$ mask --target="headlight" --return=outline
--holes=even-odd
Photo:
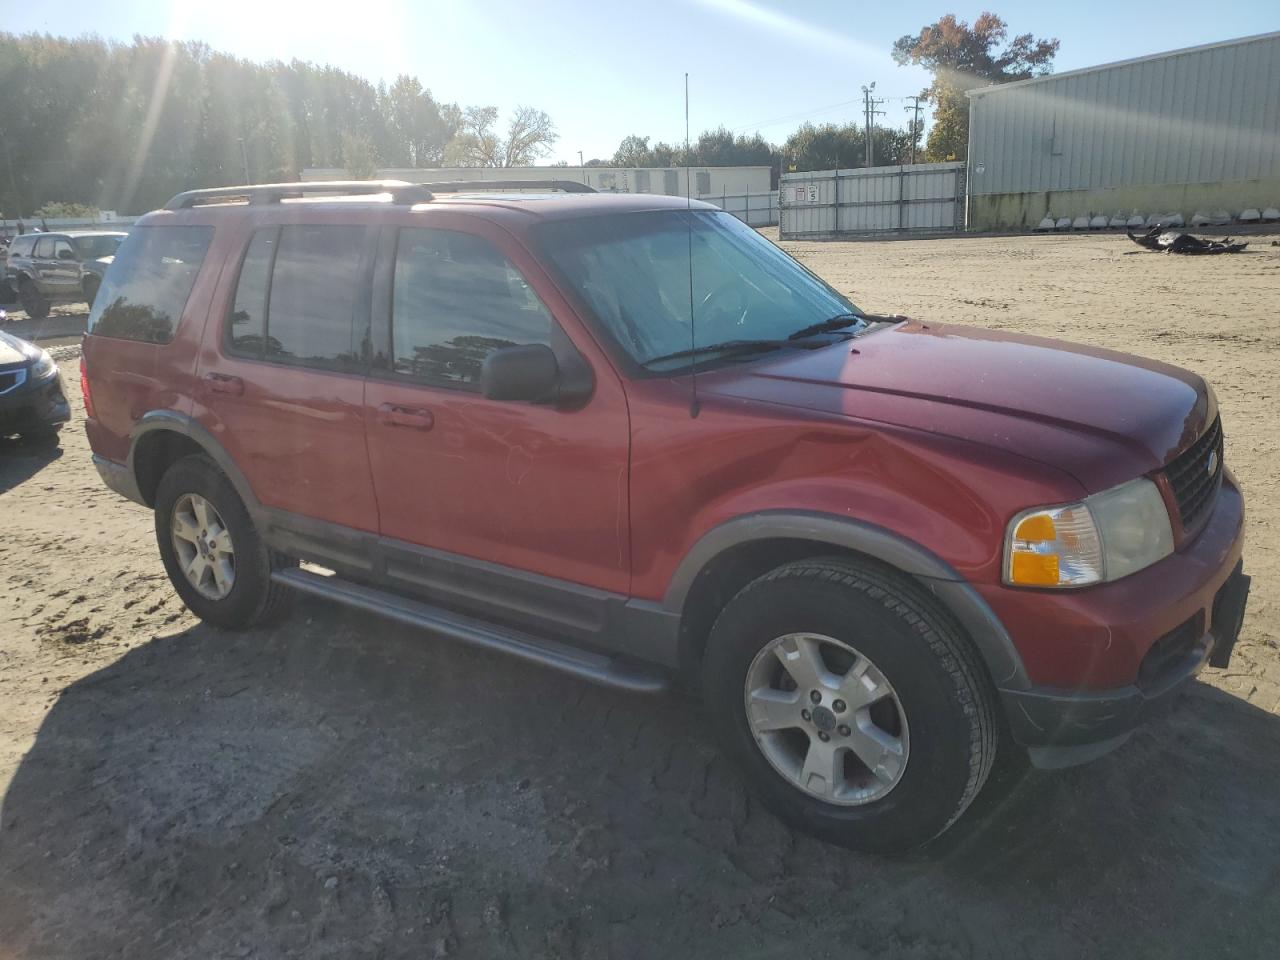
[[[1158,488],[1149,480],[1141,478],[1086,498],[1080,503],[1024,511],[1013,518],[1006,534],[1004,581],[1010,585],[1045,587],[1074,587],[1115,580],[1142,569],[1173,552],[1173,538],[1168,512]]]
[[[55,362],[46,350],[42,350],[35,363],[30,370],[30,376],[32,380],[38,380],[46,377],[57,369]]]

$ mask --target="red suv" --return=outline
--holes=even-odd
[[[282,610],[291,594],[314,595],[628,690],[657,691],[675,679],[699,688],[723,744],[774,811],[805,830],[854,847],[896,850],[934,838],[964,812],[1001,756],[1027,751],[1038,766],[1078,764],[1114,748],[1207,662],[1226,664],[1246,606],[1242,494],[1223,462],[1223,433],[1213,392],[1196,374],[1136,357],[1020,335],[866,314],[752,230],[709,205],[668,198],[567,192],[462,194],[458,185],[390,183],[266,185],[184,193],[141,220],[120,249],[92,309],[81,377],[95,462],[108,486],[153,509],[159,552],[176,590],[193,613],[218,627],[247,628]]]

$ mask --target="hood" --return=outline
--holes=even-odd
[[[39,350],[27,342],[4,332],[0,332],[0,367],[30,362],[33,357],[38,354]]]
[[[817,350],[789,351],[699,377],[699,388],[727,397],[775,403],[907,427],[994,447],[1057,467],[1094,492],[1158,469],[1200,435],[1217,411],[1213,395],[1201,377],[1177,367],[1117,352],[1008,332],[909,321]]]

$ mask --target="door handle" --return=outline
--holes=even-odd
[[[379,422],[392,426],[398,426],[425,431],[431,429],[434,424],[434,418],[432,413],[427,409],[405,407],[389,403],[384,403],[377,408]]]
[[[216,373],[208,373],[204,378],[210,392],[241,396],[244,392],[244,382],[240,377]]]

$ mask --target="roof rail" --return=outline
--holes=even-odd
[[[597,193],[595,189],[583,182],[572,180],[551,179],[527,180],[501,179],[491,180],[428,182],[418,185],[434,193],[484,192],[488,190],[518,190],[536,188],[558,190],[567,193]]]
[[[409,205],[432,200],[432,193],[422,185],[399,180],[379,180],[375,181],[317,181],[235,186],[191,190],[176,194],[164,207],[169,210],[178,210],[213,204],[241,201],[254,205],[276,204],[285,199],[298,198],[308,194],[356,195],[391,194],[393,203]]]

